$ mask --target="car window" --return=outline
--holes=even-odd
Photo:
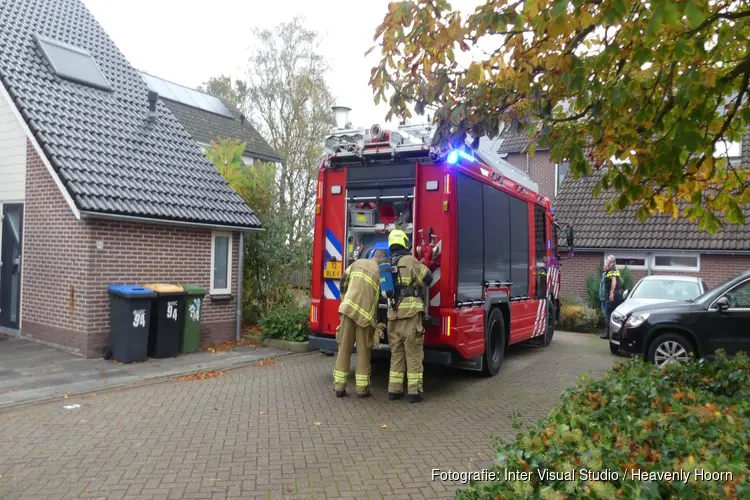
[[[750,281],[746,281],[729,291],[726,295],[730,308],[750,308]]]
[[[693,281],[651,279],[649,280],[644,280],[637,286],[632,295],[633,298],[651,299],[680,300],[693,300],[701,294],[701,289],[697,282]]]

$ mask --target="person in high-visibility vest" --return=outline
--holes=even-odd
[[[358,397],[362,398],[370,396],[370,364],[371,348],[384,329],[384,325],[377,323],[377,313],[380,294],[380,276],[379,263],[385,261],[387,257],[385,250],[378,250],[368,259],[357,259],[344,273],[341,279],[341,291],[343,298],[339,308],[341,322],[336,331],[336,340],[338,344],[338,353],[333,373],[334,381],[334,389],[337,397],[344,397],[350,368],[350,360],[353,348],[356,342],[355,386]]]
[[[423,385],[424,331],[422,320],[425,306],[422,297],[422,290],[432,282],[432,276],[430,270],[409,253],[409,238],[403,230],[395,229],[389,235],[388,243],[391,254],[391,263],[397,271],[395,279],[396,285],[395,299],[389,304],[387,333],[391,352],[388,392],[390,401],[403,397],[404,372],[406,371],[407,391],[407,398],[410,403],[422,402]]]

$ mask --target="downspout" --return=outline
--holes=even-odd
[[[240,232],[239,247],[237,282],[237,300],[236,323],[236,342],[241,339],[242,316],[243,304],[243,283],[244,279],[243,275],[244,267],[244,252],[245,248],[244,243],[244,233]]]
[[[526,156],[526,174],[529,175],[530,173],[530,161],[529,154],[527,151]]]
[[[647,269],[647,276],[650,276],[652,272],[652,254],[653,253],[650,252],[646,253],[646,255],[647,263],[646,261]]]

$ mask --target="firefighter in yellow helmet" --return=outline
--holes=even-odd
[[[385,250],[377,250],[370,259],[357,259],[344,273],[341,280],[341,291],[343,298],[339,308],[341,321],[336,333],[336,340],[338,344],[338,353],[333,374],[334,380],[334,388],[337,397],[345,396],[351,356],[354,344],[356,343],[356,357],[355,380],[357,396],[361,398],[370,396],[370,357],[375,338],[379,338],[384,328],[383,324],[376,324],[377,312],[380,295],[380,277],[379,264],[387,259]]]
[[[414,403],[422,401],[424,327],[422,321],[425,306],[422,299],[423,291],[432,281],[432,275],[428,268],[409,253],[410,244],[408,236],[403,230],[397,229],[390,233],[388,243],[391,254],[391,264],[396,271],[394,276],[395,296],[389,305],[387,333],[391,352],[388,393],[390,401],[403,397],[404,372],[406,372],[407,389],[409,402]]]

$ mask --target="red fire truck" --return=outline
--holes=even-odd
[[[378,248],[386,249],[388,232],[398,226],[410,234],[413,254],[432,269],[433,278],[425,302],[425,362],[444,364],[494,375],[499,371],[507,345],[528,341],[544,347],[552,340],[559,309],[560,283],[558,237],[559,228],[548,198],[537,194],[537,187],[525,174],[489,151],[465,147],[449,150],[429,147],[430,128],[422,126],[403,126],[388,132],[376,125],[367,130],[337,130],[326,139],[327,155],[319,168],[312,270],[311,347],[330,353],[336,350],[335,331],[339,323],[340,282],[343,270],[357,258],[367,258]],[[387,303],[382,301],[379,320],[386,324]],[[387,337],[372,353],[388,352]],[[572,228],[568,228],[566,245],[572,253]]]

